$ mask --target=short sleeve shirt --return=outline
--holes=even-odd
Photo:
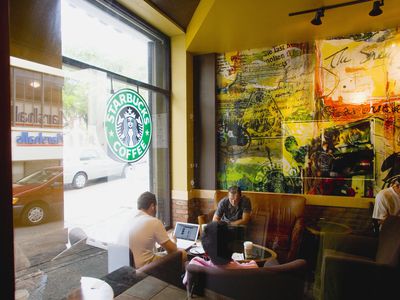
[[[381,190],[376,196],[374,209],[372,218],[376,219],[383,220],[389,215],[400,215],[400,197],[395,191],[392,187]]]
[[[135,262],[135,266],[139,268],[148,262],[152,260],[155,255],[154,251],[155,243],[162,244],[168,241],[169,237],[161,221],[160,220],[145,213],[140,211],[130,220],[129,229],[129,236],[125,237],[133,254]]]
[[[216,210],[215,214],[222,219],[220,221],[231,222],[241,219],[244,212],[249,213],[250,213],[252,209],[250,200],[245,196],[242,195],[239,202],[237,206],[232,206],[227,196],[222,199],[218,204],[217,210]]]

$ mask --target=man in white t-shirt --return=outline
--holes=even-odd
[[[130,220],[129,227],[129,246],[133,254],[136,269],[161,257],[155,253],[155,244],[158,243],[161,247],[165,249],[168,254],[177,251],[176,241],[170,239],[161,221],[155,217],[157,210],[157,203],[155,195],[149,192],[145,192],[139,196],[137,203],[138,213]],[[127,239],[126,234],[124,239]]]
[[[374,208],[372,218],[378,220],[379,224],[382,224],[385,219],[390,215],[400,215],[400,178],[396,178],[391,187],[383,189],[376,195]]]

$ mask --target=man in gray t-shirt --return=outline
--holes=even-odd
[[[251,209],[251,203],[249,199],[241,194],[240,188],[236,186],[233,186],[228,189],[228,196],[224,197],[219,203],[216,211],[213,217],[213,221],[223,221],[229,223],[233,225],[246,225],[250,221]]]

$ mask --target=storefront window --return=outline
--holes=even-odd
[[[50,26],[52,30],[41,30],[43,37],[37,37],[38,45],[44,40],[51,40],[50,46],[61,51],[58,58],[46,57],[46,49],[38,55],[39,46],[17,43],[25,38],[22,27],[13,36],[16,46],[11,47],[11,85],[13,196],[15,243],[16,289],[34,299],[62,299],[79,286],[82,275],[99,278],[108,274],[107,245],[116,242],[129,216],[136,212],[136,200],[143,191],[150,191],[156,194],[158,201],[158,216],[167,227],[170,223],[169,146],[169,78],[169,39],[136,19],[119,6],[109,5],[107,1],[61,0],[51,7],[53,17],[43,21],[41,26]],[[128,105],[122,100],[117,104],[113,102],[122,90],[139,98]],[[47,9],[44,5],[24,13],[34,18],[41,15]],[[114,132],[110,133],[109,120],[113,108]],[[16,4],[10,7],[14,12],[22,7]],[[18,26],[19,22],[11,22],[12,26]],[[18,51],[22,44],[24,52]]]

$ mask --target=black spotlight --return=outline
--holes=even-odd
[[[325,16],[324,15],[324,9],[318,9],[316,12],[315,17],[311,20],[311,24],[316,25],[320,25],[322,24],[321,17]]]
[[[383,12],[381,8],[380,7],[384,5],[384,0],[380,0],[382,1],[374,1],[373,3],[373,7],[371,11],[369,13],[370,16],[377,16],[382,14]]]

